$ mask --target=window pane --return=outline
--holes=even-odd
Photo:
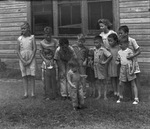
[[[32,26],[34,35],[39,36],[39,35],[43,35],[43,33],[44,27],[48,26],[52,27],[53,30],[53,19],[52,4],[52,0],[40,0],[38,1],[32,1]]]
[[[76,24],[81,23],[81,9],[79,5],[75,5],[73,6],[72,7],[72,24]]]
[[[105,1],[101,2],[89,2],[88,5],[88,26],[89,30],[97,30],[99,29],[98,22],[97,24],[98,19],[103,18],[109,19],[112,23],[113,21],[112,6],[112,1],[108,1],[104,2]]]
[[[74,0],[72,4],[71,2],[73,1],[70,0],[67,4],[67,1],[64,2],[66,3],[61,4],[63,3],[59,4],[59,20],[58,18],[59,22],[58,20],[59,24],[59,34],[76,34],[81,33],[81,9],[80,4],[75,1]]]
[[[69,6],[61,6],[60,9],[59,13],[60,15],[59,24],[60,26],[69,25],[71,24],[71,12],[70,14],[71,10],[71,7]]]

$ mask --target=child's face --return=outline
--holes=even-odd
[[[122,50],[124,50],[128,47],[128,43],[123,42],[119,44],[119,45]]]
[[[51,33],[45,33],[44,35],[47,41],[48,39],[48,41],[51,40]]]
[[[80,47],[83,46],[84,42],[84,40],[80,39],[77,41],[77,45]]]
[[[104,32],[107,28],[107,26],[105,24],[101,23],[99,23],[100,30],[102,30]]]
[[[112,47],[115,46],[115,40],[113,38],[109,38],[108,36],[108,41],[110,46]]]
[[[94,44],[97,49],[101,47],[103,43],[103,42],[97,39],[95,41],[94,39]]]
[[[120,31],[118,33],[119,37],[124,36],[126,36],[128,34],[126,33],[122,30],[118,30]]]
[[[21,27],[21,32],[23,35],[27,33],[27,28],[25,27]]]

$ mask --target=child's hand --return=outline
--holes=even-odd
[[[126,58],[129,60],[132,60],[133,58],[133,56],[132,55],[128,55]]]
[[[74,88],[76,88],[76,86],[74,84],[70,85]]]
[[[87,62],[87,60],[86,60],[83,62],[83,66],[86,66]]]
[[[105,61],[101,61],[100,64],[105,65],[107,63]]]
[[[87,78],[87,75],[80,75],[80,77],[85,78]]]
[[[28,60],[26,63],[26,65],[29,65],[31,62],[31,60]]]
[[[46,66],[50,66],[50,61],[49,60],[45,60]]]

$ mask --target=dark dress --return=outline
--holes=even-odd
[[[90,56],[89,55],[87,59],[87,63],[86,72],[87,78],[86,78],[88,82],[94,82],[95,81],[94,68],[94,57]]]

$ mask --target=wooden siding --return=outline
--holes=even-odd
[[[117,5],[120,7],[117,9],[118,13],[117,13],[119,16],[119,20],[117,20],[118,24],[116,25],[126,25],[129,27],[130,31],[130,36],[136,39],[141,48],[141,54],[138,59],[140,63],[141,70],[144,72],[150,72],[150,14],[149,10],[150,6],[149,0],[115,0],[120,2]],[[0,57],[8,66],[9,67],[18,67],[18,61],[15,49],[16,49],[16,42],[17,38],[20,34],[20,25],[25,21],[31,21],[31,18],[29,14],[28,3],[25,1],[0,1]],[[87,37],[86,47],[92,47],[93,45],[93,41],[92,37]],[[57,14],[59,13],[55,12],[55,7],[57,7],[56,1],[54,0],[53,3],[56,6],[53,6],[54,10],[54,21],[57,22],[55,18]],[[38,64],[41,64],[41,60],[39,55],[39,51],[37,51],[37,60]],[[71,44],[74,44],[76,40],[75,38],[69,38]],[[55,35],[57,36],[58,32],[57,31],[58,27],[54,25],[55,32],[57,32]],[[39,47],[39,39],[36,39],[38,47]]]
[[[27,21],[27,2],[23,1],[0,1],[0,57],[2,61],[6,63],[7,67],[11,67],[16,68],[18,67],[18,61],[16,53],[16,49],[17,39],[20,34],[20,29],[21,23],[22,25],[24,21]]]
[[[137,42],[141,48],[141,53],[138,58],[140,66],[142,72],[150,72],[150,10],[149,12],[150,5],[150,1],[148,0],[119,0],[120,18],[120,25],[127,25],[129,28],[129,35],[134,38],[135,38]]]

